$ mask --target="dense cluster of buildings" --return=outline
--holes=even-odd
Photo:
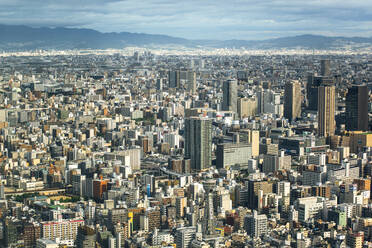
[[[230,247],[372,247],[372,207],[371,203],[372,145],[371,99],[372,59],[371,55],[337,55],[187,56],[155,55],[146,50],[126,57],[119,53],[108,55],[7,56],[0,59],[0,247],[105,247],[110,248],[165,247],[188,248]]]

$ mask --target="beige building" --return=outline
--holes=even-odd
[[[350,132],[350,152],[355,153],[357,153],[361,151],[363,147],[372,147],[372,133],[359,131],[354,131],[356,132]]]
[[[244,129],[239,131],[239,140],[242,144],[243,142],[251,144],[252,148],[252,157],[256,157],[259,156],[260,135],[260,134],[258,130],[256,130]]]
[[[239,98],[238,100],[238,104],[237,108],[239,117],[241,118],[245,118],[251,116],[255,116],[257,112],[257,102],[255,98]]]

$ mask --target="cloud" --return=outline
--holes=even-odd
[[[55,26],[91,28],[106,32],[119,32],[123,31],[165,34],[181,37],[196,39],[260,39],[308,33],[353,36],[371,36],[372,6],[371,1],[359,0],[348,1],[340,0],[230,0],[141,0],[66,0],[0,0],[0,23],[7,24],[18,24],[34,26]]]

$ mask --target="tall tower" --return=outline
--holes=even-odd
[[[360,130],[361,131],[368,131],[368,99],[369,101],[368,89],[366,85],[354,85],[348,89],[348,92],[346,96],[346,129],[352,131]]]
[[[287,82],[285,85],[284,113],[284,117],[292,121],[301,116],[301,86],[299,82],[297,81],[293,81],[291,82]]]
[[[187,71],[186,73],[187,89],[191,94],[195,94],[196,92],[196,72],[192,71]]]
[[[318,87],[318,135],[327,137],[334,135],[335,129],[335,86],[332,84],[325,83]]]
[[[326,59],[322,59],[324,60],[321,60],[321,76],[327,77],[330,76],[330,60]]]
[[[214,235],[216,234],[215,229],[216,228],[215,223],[214,217],[213,198],[213,193],[211,192],[207,192],[206,198],[206,202],[205,206],[203,224],[203,234],[209,236]]]
[[[237,110],[237,81],[235,80],[228,80],[223,82],[223,99],[222,110],[227,111],[234,111],[236,114]]]
[[[191,168],[194,170],[202,170],[210,167],[211,163],[212,137],[212,124],[210,119],[204,118],[193,117],[185,119],[185,157],[190,158],[191,162]]]
[[[176,88],[180,87],[180,71],[178,70],[174,70],[176,71],[169,71],[168,75],[169,83],[169,88]]]

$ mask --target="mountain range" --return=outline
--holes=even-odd
[[[332,37],[317,35],[303,35],[263,40],[199,40],[179,38],[165,35],[123,32],[117,33],[104,33],[91,29],[67,28],[34,28],[26,26],[14,25],[0,25],[0,51],[22,51],[40,49],[53,49],[57,50],[80,49],[121,49],[129,46],[146,47],[153,47],[180,46],[194,48],[198,47],[213,48],[234,48],[257,49],[288,49],[292,48],[315,49],[343,49],[346,47],[353,49],[367,48],[372,48],[372,37],[368,38],[358,37]]]

